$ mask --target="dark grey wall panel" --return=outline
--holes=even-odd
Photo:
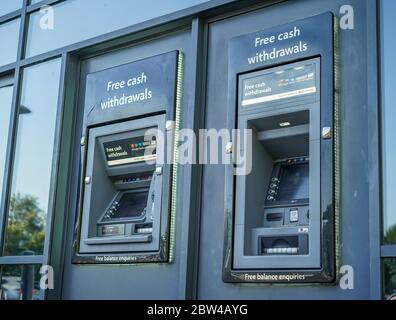
[[[109,265],[71,265],[72,243],[72,237],[76,214],[78,174],[79,162],[79,137],[81,130],[77,128],[75,142],[76,146],[75,173],[73,192],[70,207],[67,235],[67,241],[62,294],[62,299],[183,299],[185,295],[184,288],[186,287],[185,276],[186,255],[184,253],[187,246],[187,234],[182,232],[183,222],[187,219],[188,211],[182,209],[186,200],[183,196],[183,188],[181,188],[176,216],[175,254],[173,263],[169,264]],[[184,66],[190,66],[190,30],[175,33],[169,36],[159,38],[128,48],[112,52],[83,61],[81,65],[81,92],[78,105],[79,111],[79,121],[81,121],[84,103],[85,74],[109,68],[145,58],[175,50],[179,50],[185,57]],[[184,76],[188,79],[184,80],[184,95],[185,101],[181,107],[187,108],[189,87],[188,76]],[[179,168],[180,176],[181,182],[185,174],[184,167]],[[185,75],[190,74],[187,68]]]
[[[232,127],[227,122],[227,87],[228,41],[233,37],[250,33],[330,11],[339,16],[339,8],[346,3],[354,8],[355,30],[340,30],[341,94],[341,209],[341,265],[351,265],[354,271],[354,290],[342,290],[338,285],[332,286],[311,285],[305,286],[288,285],[280,286],[232,284],[222,282],[222,269],[224,226],[224,168],[220,165],[204,166],[203,173],[199,270],[198,287],[198,298],[203,299],[354,299],[370,297],[370,265],[369,246],[370,242],[369,225],[369,183],[367,174],[369,161],[368,134],[368,114],[367,77],[377,75],[367,73],[367,47],[376,45],[368,42],[366,26],[375,15],[375,11],[366,11],[367,1],[355,0],[347,1],[302,0],[286,2],[256,11],[209,24],[206,113],[205,127],[219,129]]]

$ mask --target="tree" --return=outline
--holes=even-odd
[[[387,244],[396,244],[396,224],[392,226],[387,230],[387,231],[384,237],[384,243]]]
[[[384,275],[385,279],[387,279],[385,286],[385,293],[389,296],[396,293],[396,259],[387,259],[386,263],[384,263]],[[396,224],[394,225],[388,229],[384,237],[384,243],[387,244],[396,244]]]
[[[45,232],[44,233],[45,222],[44,218],[45,216],[44,212],[40,209],[38,199],[29,195],[22,195],[18,193],[11,198],[8,222],[6,231],[5,252],[6,256],[22,255],[24,251],[29,250],[33,251],[35,254],[40,255],[43,251]]]

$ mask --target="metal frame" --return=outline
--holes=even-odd
[[[380,80],[378,76],[379,72],[378,68],[379,56],[376,44],[367,47],[367,57],[368,61],[367,66],[367,86],[374,89],[371,91],[369,90],[367,96],[369,103],[368,107],[371,113],[368,124],[369,128],[369,140],[368,144],[371,151],[368,156],[369,158],[369,171],[368,176],[370,181],[371,191],[369,194],[369,221],[370,243],[370,267],[371,271],[370,282],[370,294],[372,299],[381,299],[382,294],[381,275],[380,245],[382,232],[380,224],[381,216],[380,207],[382,203],[381,201],[380,188],[381,184],[380,177],[379,133],[381,127],[379,124],[380,115],[378,113],[379,108],[378,95]],[[370,0],[367,5],[367,24],[368,22],[367,35],[368,43],[379,44],[377,21],[379,21],[380,10],[378,1],[374,0]],[[370,15],[369,12],[376,12],[378,15]]]
[[[11,186],[13,170],[15,146],[18,129],[18,108],[21,91],[23,68],[21,62],[23,58],[25,39],[27,28],[27,16],[28,0],[24,0],[23,5],[21,9],[5,16],[9,20],[21,17],[21,22],[18,43],[17,62],[3,67],[6,68],[11,67],[7,74],[14,73],[14,77],[9,82],[14,85],[10,124],[7,146],[6,167],[6,171],[4,175],[2,201],[0,209],[0,265],[15,265],[38,264],[43,264],[45,258],[48,254],[48,245],[49,237],[47,237],[47,229],[44,245],[44,251],[42,255],[22,256],[2,256],[2,251],[4,247],[5,233],[8,217],[8,201],[11,191]],[[62,112],[61,108],[63,104],[62,99],[58,99],[55,131],[54,148],[53,148],[55,156],[52,163],[50,186],[50,194],[48,206],[48,213],[46,219],[46,229],[51,222],[54,199],[54,186],[56,182],[56,170],[59,158],[60,126],[62,119]],[[48,59],[39,62],[61,58],[59,55],[55,55]],[[64,76],[64,70],[61,71],[61,83]],[[61,62],[63,69],[65,65],[63,58]],[[62,89],[62,82],[59,88]],[[59,95],[63,92],[61,89]],[[9,74],[6,78],[10,78]]]
[[[372,94],[377,94],[376,105],[376,117],[372,117],[373,125],[370,129],[370,136],[373,140],[370,145],[374,152],[371,153],[373,161],[370,165],[371,171],[377,168],[378,175],[377,179],[373,181],[374,192],[370,193],[370,199],[374,198],[372,203],[377,205],[374,209],[378,211],[378,221],[375,221],[373,226],[370,231],[376,236],[378,247],[371,248],[371,255],[375,255],[372,260],[376,272],[380,276],[376,279],[379,283],[379,294],[377,298],[383,297],[383,288],[385,279],[383,277],[383,260],[389,258],[396,258],[396,244],[383,244],[384,227],[383,223],[384,215],[384,191],[383,178],[384,174],[383,159],[383,143],[382,120],[384,103],[383,99],[384,93],[382,84],[383,82],[383,74],[384,66],[382,41],[383,21],[382,11],[383,13],[383,2],[380,0],[371,6],[376,7],[377,14],[375,24],[377,33],[375,34],[377,55],[375,57],[376,61],[372,61],[372,68],[378,76],[378,81],[375,87],[377,91]],[[370,213],[373,208],[370,205]]]
[[[198,242],[200,226],[200,216],[202,165],[197,164],[193,166],[191,164],[185,174],[184,181],[194,181],[194,183],[190,183],[190,187],[188,197],[191,200],[182,208],[185,212],[187,209],[190,213],[185,223],[188,227],[183,230],[183,232],[188,232],[188,245],[186,264],[181,266],[186,270],[186,273],[180,275],[184,280],[185,285],[180,290],[187,299],[197,299],[197,294],[199,247]],[[191,33],[192,49],[191,68],[194,72],[190,81],[191,87],[191,98],[186,103],[188,110],[184,112],[184,126],[193,128],[194,132],[198,132],[199,129],[203,127],[205,104],[205,89],[206,67],[207,35],[208,29],[204,21],[200,18],[195,18],[192,22]],[[197,145],[196,154],[199,154],[200,146]]]
[[[5,230],[7,222],[8,200],[10,193],[10,186],[12,177],[13,157],[15,146],[17,127],[17,112],[20,90],[21,68],[17,65],[15,65],[14,74],[14,87],[12,100],[10,124],[7,144],[7,148],[5,164],[6,169],[4,176],[2,195],[2,203],[0,203],[0,264],[13,264],[13,257],[2,257],[4,244]],[[27,0],[23,1],[22,9],[18,11],[21,16],[21,22],[18,42],[17,61],[21,59],[23,51],[23,46],[25,23]],[[8,70],[9,73],[12,70]],[[19,258],[15,260],[19,260]]]

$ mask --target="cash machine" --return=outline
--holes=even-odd
[[[175,168],[169,160],[173,158],[173,139],[177,125],[174,121],[178,109],[177,92],[180,79],[181,57],[177,51],[168,53],[93,73],[87,76],[84,117],[81,144],[81,193],[78,219],[76,223],[73,263],[115,263],[170,262],[171,236],[175,212],[171,208],[171,189]]]
[[[337,128],[334,119],[334,106],[333,22],[333,16],[329,13],[279,27],[236,38],[230,42],[230,67],[229,88],[230,117],[239,130],[251,130],[251,140],[239,143],[243,152],[249,149],[246,144],[250,143],[251,170],[245,174],[233,176],[226,174],[226,230],[223,267],[223,280],[227,282],[272,282],[276,283],[333,282],[335,278],[335,228],[334,193],[335,143],[334,132]],[[329,36],[319,37],[322,32]],[[235,201],[230,203],[231,194]]]

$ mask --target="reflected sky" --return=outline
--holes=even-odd
[[[1,41],[0,58],[0,66],[15,62],[17,55],[18,43],[20,23],[21,19],[19,18],[6,23],[0,24],[0,37]]]
[[[0,16],[4,15],[19,9],[23,6],[22,5],[23,0],[0,0]]]
[[[137,1],[125,0],[70,0],[54,6],[54,26],[53,30],[45,30],[40,27],[40,22],[44,15],[38,11],[32,14],[30,18],[26,52],[27,57],[33,56],[39,54],[81,41],[110,32],[124,28],[150,19],[196,5],[208,1],[206,0],[174,0],[170,1],[156,0],[141,0]]]
[[[56,121],[60,78],[61,60],[57,59],[29,67],[23,70],[21,99],[20,100],[14,161],[10,202],[10,209],[6,231],[4,255],[20,255],[26,250],[30,250],[37,254],[42,254],[44,239],[45,221],[44,217],[47,213],[51,178]]]
[[[1,202],[2,186],[4,174],[4,169],[6,153],[9,124],[11,108],[13,91],[13,86],[4,87],[0,88],[0,204]]]
[[[57,104],[60,75],[61,60],[58,59],[28,68],[24,71],[23,78],[20,114],[18,122],[18,133],[14,167],[12,193],[30,194],[38,197],[41,209],[46,212],[47,208],[50,178],[53,154],[55,126],[55,122],[57,110]]]
[[[396,11],[396,0],[383,0],[383,30],[382,48],[383,58],[383,103],[384,107],[382,128],[383,132],[383,151],[384,155],[383,159],[384,171],[384,228],[385,232],[390,227],[396,223],[396,132],[396,81],[395,77],[396,71],[396,37],[394,33],[396,29],[396,21],[395,17]]]

